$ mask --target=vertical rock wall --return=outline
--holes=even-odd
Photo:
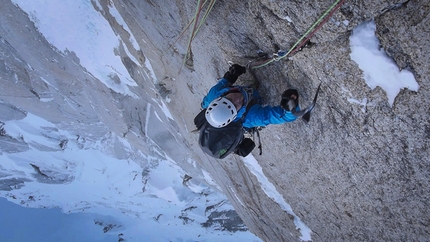
[[[290,59],[272,63],[240,78],[240,82],[248,83],[259,79],[261,93],[267,104],[277,104],[283,90],[292,86],[300,91],[302,105],[309,103],[318,84],[323,83],[317,106],[309,124],[299,121],[282,125],[268,127],[262,131],[263,155],[254,154],[267,177],[300,218],[313,230],[312,241],[425,241],[430,239],[429,184],[430,175],[429,72],[429,3],[423,0],[413,1],[363,1],[347,1],[312,38],[313,46],[300,52]],[[271,54],[280,50],[288,50],[325,10],[332,2],[251,0],[247,1],[218,0],[192,44],[193,64],[191,69],[183,66],[183,58],[186,51],[187,39],[183,37],[175,42],[195,12],[196,2],[173,0],[164,2],[135,0],[115,3],[139,43],[143,52],[154,68],[161,96],[167,101],[175,120],[171,130],[177,130],[184,144],[170,154],[187,170],[202,168],[207,171],[233,203],[235,208],[250,230],[266,241],[295,241],[300,237],[291,216],[264,193],[259,182],[239,158],[233,156],[220,162],[201,154],[192,122],[194,115],[198,113],[200,100],[208,90],[228,68],[227,61],[244,64],[256,57],[258,51]],[[0,30],[2,61],[0,67],[4,76],[20,73],[19,90],[2,79],[2,93],[22,93],[26,95],[2,96],[1,110],[14,110],[11,115],[23,115],[8,103],[22,104],[30,111],[66,126],[78,119],[76,129],[85,128],[89,122],[102,120],[116,134],[123,134],[140,149],[145,149],[139,138],[128,131],[142,132],[142,124],[137,121],[144,116],[147,102],[125,99],[108,90],[73,63],[78,62],[72,53],[65,57],[50,49],[49,44],[38,35],[29,33],[36,30],[32,27],[19,32],[27,44],[10,46],[10,34],[15,26],[25,26],[4,13]],[[420,88],[417,92],[402,90],[397,97],[393,106],[389,105],[384,91],[380,88],[370,89],[365,83],[361,70],[350,58],[349,35],[356,25],[374,17],[377,26],[377,34],[383,47],[401,69],[408,68],[413,72]],[[51,98],[63,94],[81,113],[74,115],[57,109],[68,105],[47,106],[41,99]],[[153,87],[144,81],[136,70],[128,66],[140,87],[139,95],[143,95]],[[45,76],[49,82],[59,86],[49,86],[38,77],[44,77],[44,73],[38,73],[39,66],[51,67],[57,79]],[[97,100],[88,89],[94,88],[108,93],[96,95],[105,99]],[[349,98],[368,100],[364,106],[348,102]],[[26,53],[26,47],[42,41],[40,47]],[[88,80],[82,84],[56,81],[60,79],[72,80]],[[18,149],[25,149],[25,145],[16,140]],[[161,145],[166,137],[161,135],[157,139]],[[102,126],[97,132],[104,133],[108,127]],[[3,8],[15,9],[9,2]],[[96,108],[108,112],[92,113]],[[9,181],[18,187],[23,182]],[[121,33],[119,26],[112,22],[114,28]],[[49,64],[52,58],[61,62]],[[91,109],[88,100],[96,104]],[[29,105],[28,99],[36,101]],[[202,179],[197,173],[193,177]]]
[[[310,102],[318,84],[323,83],[318,104],[309,124],[300,121],[266,128],[261,133],[264,146],[263,155],[254,152],[265,174],[297,214],[313,231],[313,241],[424,241],[430,238],[428,226],[430,221],[428,198],[430,173],[429,162],[429,66],[429,4],[425,1],[346,1],[343,5],[316,34],[312,39],[313,47],[300,52],[289,60],[285,59],[255,70],[255,76],[260,82],[260,91],[268,104],[278,104],[281,92],[289,87],[299,88],[303,106]],[[216,81],[209,76],[221,76],[227,68],[226,61],[231,60],[236,63],[245,64],[261,51],[271,54],[281,49],[286,51],[327,8],[332,2],[254,0],[245,2],[218,1],[202,30],[193,42],[194,66],[197,75],[207,76],[207,80],[186,80],[191,85],[205,85],[196,94],[201,96]],[[299,236],[292,226],[291,218],[263,193],[254,178],[239,159],[233,158],[229,161],[219,161],[203,158],[200,162],[215,178],[236,205],[237,210],[252,231],[267,241],[290,241]],[[371,19],[375,20],[377,27],[376,35],[380,38],[382,46],[398,65],[400,69],[407,68],[413,72],[420,89],[416,92],[405,89],[398,94],[392,107],[388,103],[385,91],[378,87],[373,90],[368,87],[357,64],[350,59],[349,37],[353,28],[358,24]],[[195,6],[191,4],[182,7],[183,13],[191,18]],[[350,98],[361,100],[366,98],[367,102],[362,105],[351,103]],[[246,204],[242,207],[238,198],[229,193],[232,188]],[[249,73],[240,78],[243,83],[254,78]]]

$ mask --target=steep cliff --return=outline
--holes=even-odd
[[[306,225],[313,231],[313,241],[413,240],[422,241],[429,239],[428,181],[429,177],[429,67],[429,4],[425,1],[347,1],[311,39],[312,47],[306,48],[288,60],[279,61],[255,70],[255,76],[260,82],[260,91],[268,104],[277,104],[282,91],[289,87],[299,88],[303,105],[309,102],[318,84],[322,82],[322,91],[317,107],[309,124],[299,121],[290,124],[268,127],[261,132],[264,148],[262,157],[253,152],[265,174]],[[164,81],[172,91],[170,105],[176,114],[183,117],[188,130],[192,129],[192,115],[198,112],[200,99],[210,87],[227,69],[227,61],[245,64],[261,51],[269,54],[288,49],[333,2],[285,1],[253,1],[244,2],[218,1],[192,44],[194,72],[184,68],[179,75],[174,71],[162,70],[160,75],[174,78]],[[288,214],[262,191],[256,178],[250,175],[242,160],[235,158],[219,161],[203,157],[198,163],[212,174],[232,201],[236,202],[236,209],[253,232],[267,241],[292,241],[299,237]],[[381,42],[381,46],[397,64],[400,70],[405,68],[412,71],[420,87],[417,92],[405,89],[400,92],[391,107],[384,90],[378,87],[372,90],[365,82],[362,72],[350,56],[349,37],[354,26],[374,18],[377,26],[376,34]],[[173,43],[180,33],[173,23],[181,23],[182,30],[194,14],[196,4],[177,3],[177,7],[151,2],[140,9],[153,8],[155,13],[146,17],[154,20],[168,44]],[[182,57],[172,50],[166,52],[162,58],[166,63]],[[176,46],[180,54],[185,54],[186,40],[185,36]],[[195,95],[194,103],[182,100],[184,96]],[[190,135],[191,143],[197,153],[196,136]],[[350,102],[351,98],[368,101],[361,105]],[[241,81],[253,80],[253,76],[248,74]],[[240,201],[230,190],[240,195]],[[180,19],[171,13],[180,13]],[[161,46],[165,51],[168,45]]]
[[[2,112],[1,121],[23,119],[27,110],[76,133],[93,134],[86,137],[101,137],[110,132],[122,137],[132,144],[134,149],[159,157],[161,153],[173,159],[195,179],[203,179],[202,170],[208,172],[233,204],[235,209],[250,230],[265,241],[298,241],[302,235],[296,228],[295,220],[299,219],[310,228],[313,241],[425,241],[430,239],[429,186],[430,172],[429,75],[429,1],[346,1],[311,39],[311,45],[293,56],[254,70],[239,78],[242,83],[259,81],[261,93],[267,104],[277,104],[282,91],[290,87],[299,89],[302,106],[310,102],[317,86],[322,83],[319,100],[309,124],[300,121],[266,128],[262,131],[263,154],[253,153],[268,180],[294,211],[294,215],[273,198],[244,160],[234,156],[224,160],[211,159],[202,153],[197,143],[197,134],[193,133],[193,117],[199,112],[201,99],[228,67],[228,60],[245,65],[261,52],[270,54],[289,49],[333,2],[329,1],[274,1],[262,0],[240,1],[217,1],[191,45],[193,60],[186,65],[182,62],[187,51],[188,32],[180,38],[181,33],[194,15],[197,5],[194,1],[124,1],[92,1],[124,41],[117,53],[136,85],[129,89],[143,100],[124,95],[102,84],[79,64],[81,60],[72,52],[53,52],[46,40],[32,32],[28,19],[8,2],[4,6],[20,14],[20,19],[4,13],[1,17],[2,78]],[[411,70],[419,86],[418,92],[403,88],[391,106],[384,90],[379,87],[372,89],[366,84],[362,71],[351,58],[349,38],[354,27],[373,18],[376,24],[376,32],[382,47],[401,69]],[[161,96],[167,104],[174,119],[163,118],[168,128],[143,122],[154,109],[162,113],[155,100]],[[133,43],[125,41],[130,34],[108,14],[109,4],[114,4],[134,35],[142,51],[126,52]],[[22,152],[29,148],[25,141],[1,135],[1,152]],[[12,180],[2,183],[2,190],[21,188],[25,182],[24,174],[21,181]],[[143,64],[151,61],[156,78],[148,78],[155,83],[147,83],[149,71]],[[12,42],[21,38],[26,44],[20,45]],[[121,157],[125,153],[121,149],[113,155]],[[350,99],[367,100],[358,105]],[[54,136],[60,145],[63,136]],[[113,76],[111,81],[118,84],[118,78]]]

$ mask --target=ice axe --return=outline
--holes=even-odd
[[[320,90],[321,82],[318,87],[312,103],[305,109],[301,110],[297,112],[293,112],[293,115],[297,117],[297,118],[301,117],[307,124],[310,120],[310,116],[311,112],[315,106],[317,100],[318,94]]]

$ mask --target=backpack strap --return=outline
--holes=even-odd
[[[262,155],[262,144],[260,135],[259,130],[260,130],[259,127],[255,127],[253,132],[257,134],[258,142],[259,143],[258,146],[260,152],[259,155]],[[254,135],[253,136],[254,138]]]
[[[199,112],[194,119],[194,123],[196,127],[196,130],[192,131],[192,132],[200,130],[205,123],[207,122],[205,116],[206,109],[204,109]]]

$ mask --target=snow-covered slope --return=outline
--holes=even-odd
[[[130,35],[124,41],[103,15],[104,11],[98,1],[17,1],[3,5],[10,10],[12,16],[27,24],[32,33],[26,37],[42,39],[35,42],[26,40],[23,45],[13,43],[17,37],[11,31],[2,39],[3,57],[6,72],[1,75],[2,97],[0,101],[1,114],[0,159],[0,195],[15,203],[27,208],[59,208],[65,213],[86,213],[103,215],[94,217],[94,226],[102,226],[100,230],[130,241],[180,241],[187,240],[230,241],[241,240],[252,241],[260,239],[249,232],[224,195],[188,175],[174,160],[183,158],[169,156],[169,151],[181,147],[180,135],[172,129],[173,118],[153,84],[157,82],[149,60],[139,61],[134,53],[140,50],[136,40],[112,3],[108,6],[109,12],[116,22]],[[62,69],[72,72],[73,78],[66,77],[55,68],[47,66],[38,58],[56,64],[66,62],[77,69]],[[116,95],[132,101],[136,106],[122,106],[112,98]],[[28,49],[31,43],[37,43],[32,48],[41,55],[36,58],[32,53],[20,54],[20,49]],[[139,68],[140,78],[132,77],[128,69],[131,65]],[[19,240],[16,233],[10,233],[2,239],[9,241]],[[38,30],[34,29],[19,8],[25,11]],[[213,183],[209,175],[201,171],[201,179]],[[135,80],[144,81],[144,91],[140,90]],[[124,113],[121,107],[125,110],[134,109],[128,113],[131,117],[123,117]],[[15,88],[15,92],[8,97],[6,92],[10,88]],[[6,57],[14,56],[13,61],[7,62]],[[4,28],[15,28],[6,22]],[[131,119],[139,124],[127,123]],[[49,42],[44,41],[37,31]],[[125,64],[125,56],[130,63]],[[50,50],[45,47],[48,42]]]
[[[226,70],[230,61],[246,65],[258,53],[288,49],[332,3],[328,1],[217,1],[192,44],[193,58],[184,63],[188,43],[182,32],[196,12],[196,1],[89,0],[37,1],[5,0],[0,10],[0,196],[23,207],[57,207],[66,213],[89,215],[91,227],[115,240],[258,241],[247,229],[267,241],[311,240],[316,241],[427,240],[429,169],[428,67],[428,10],[429,1],[371,1],[367,2],[339,1],[344,3],[314,35],[309,46],[293,56],[246,73],[239,78],[238,84],[260,81],[259,90],[267,105],[278,104],[282,90],[293,87],[299,90],[302,106],[310,101],[317,86],[321,84],[321,93],[310,123],[298,122],[270,126],[262,130],[263,154],[243,159],[232,155],[223,160],[216,160],[204,155],[197,145],[193,122],[203,96]],[[11,215],[0,208],[0,215]],[[10,226],[6,220],[0,227]]]

